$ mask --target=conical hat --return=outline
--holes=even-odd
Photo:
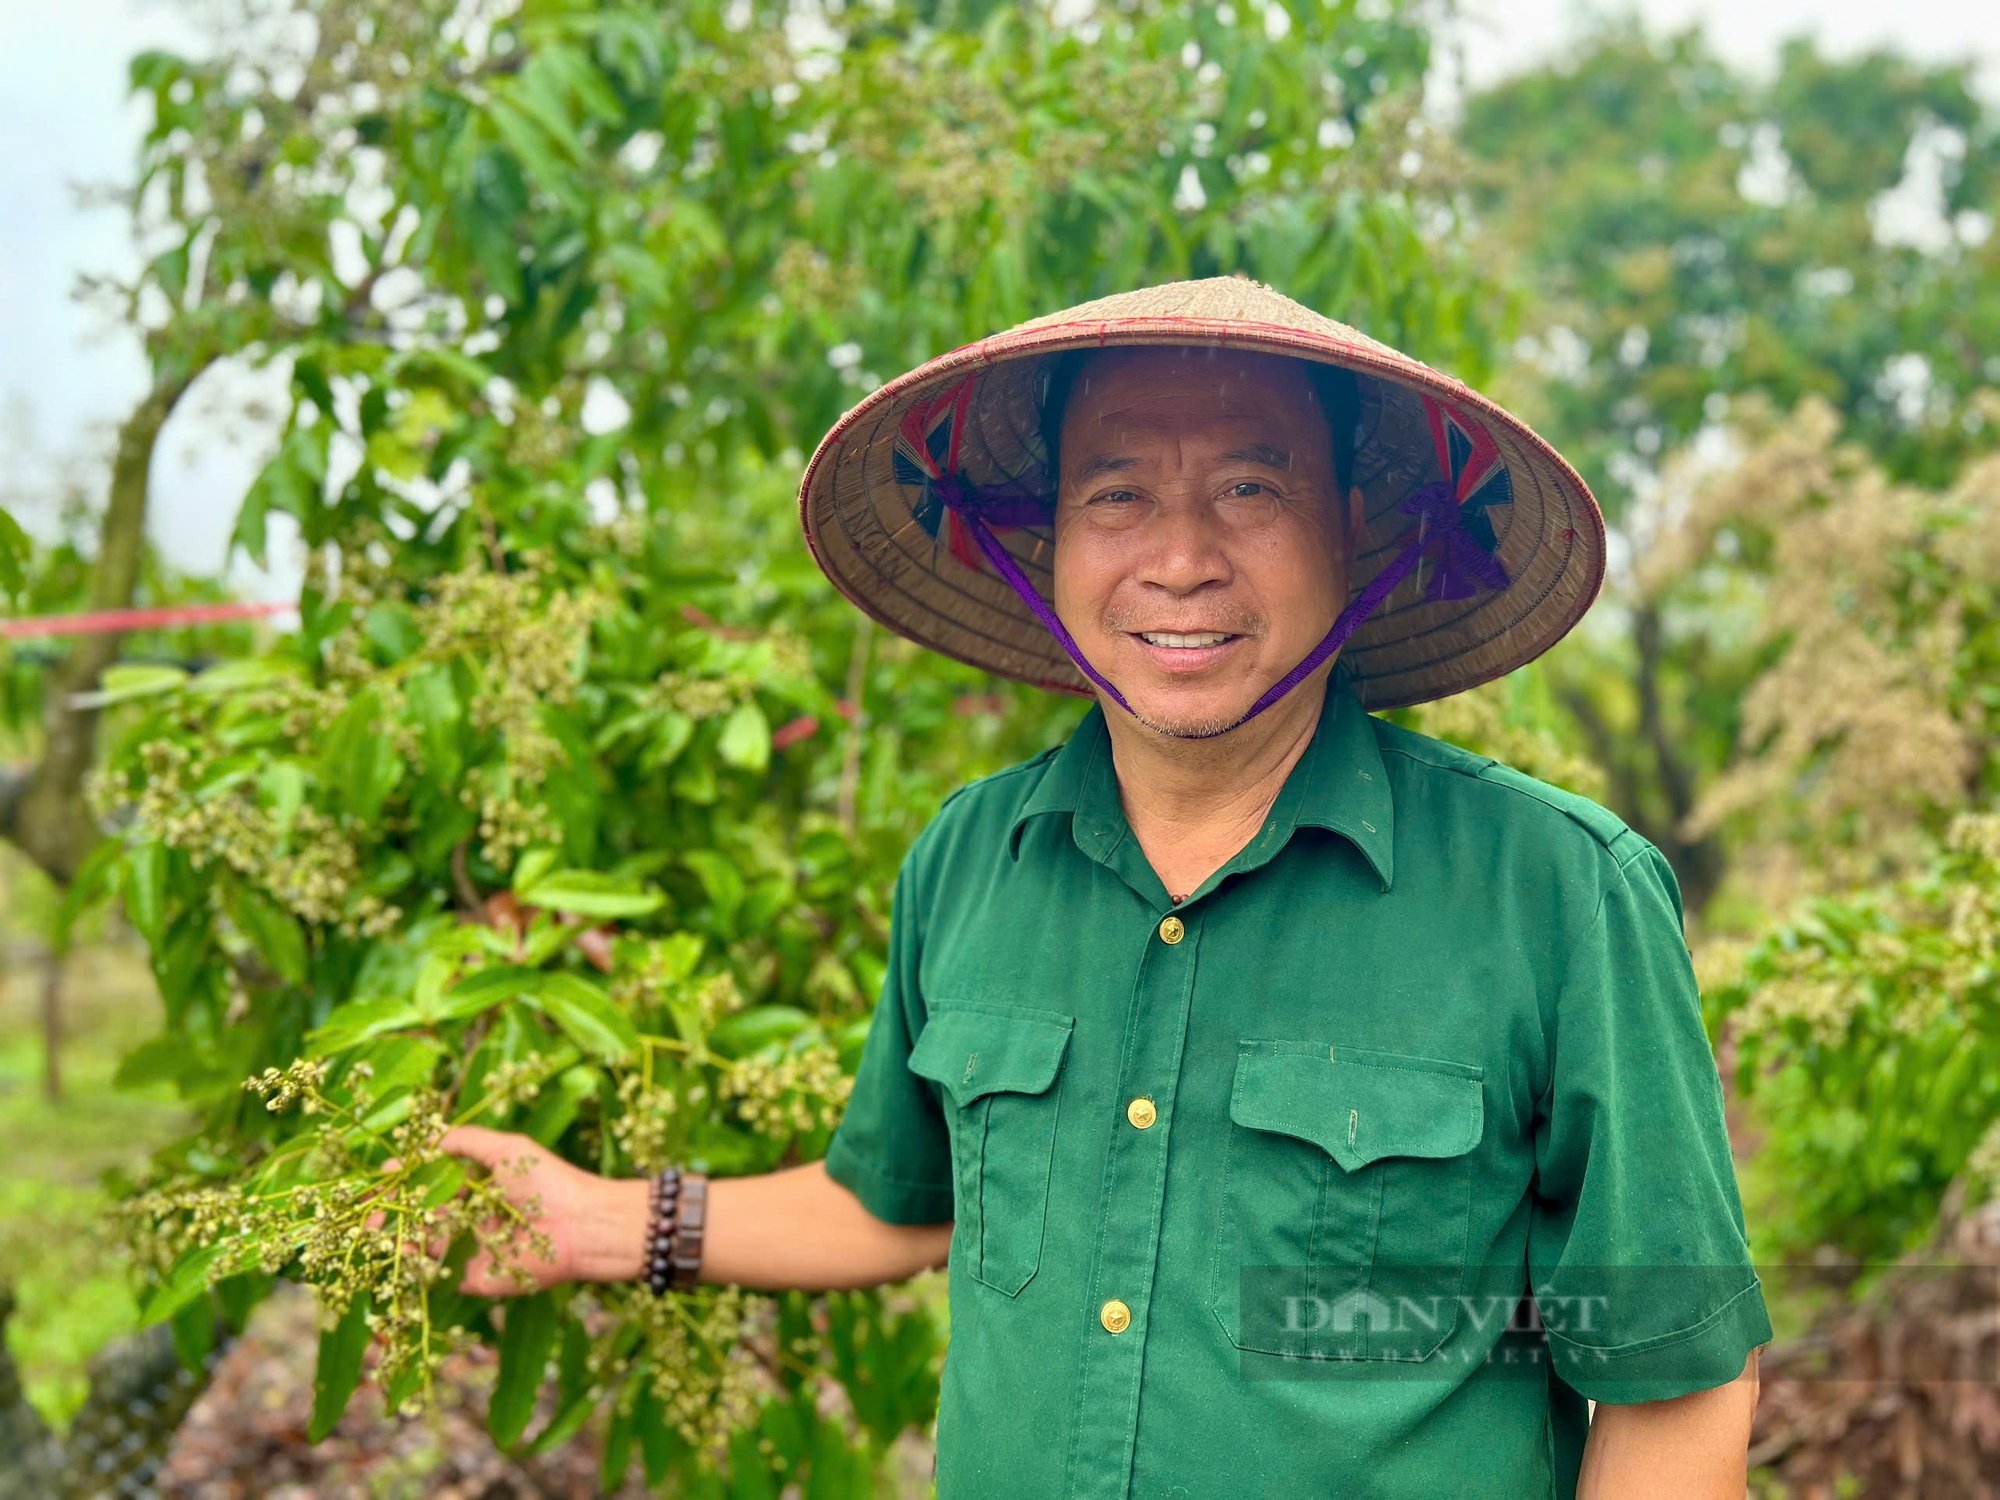
[[[1047,490],[1038,405],[1050,357],[1066,350],[1124,345],[1193,345],[1265,352],[1343,366],[1355,375],[1360,400],[1352,482],[1363,491],[1367,526],[1350,583],[1357,596],[1421,532],[1403,503],[1422,487],[1446,480],[1504,571],[1506,586],[1443,599],[1426,589],[1423,557],[1347,640],[1341,657],[1365,706],[1380,709],[1440,698],[1503,675],[1539,656],[1570,630],[1594,601],[1602,581],[1606,537],[1599,507],[1575,469],[1522,421],[1458,380],[1248,278],[1225,276],[1158,285],[1096,299],[944,353],[875,390],[833,425],[807,465],[800,493],[801,521],[814,558],[844,596],[899,636],[996,674],[1058,691],[1089,694],[1093,689],[1050,630],[972,543],[958,514],[935,504],[923,477],[947,458],[972,486],[1014,492]],[[1052,597],[1053,531],[1044,523],[995,526],[1000,542],[1044,600]]]

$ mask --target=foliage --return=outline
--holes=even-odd
[[[1735,1043],[1737,1088],[1762,1139],[1750,1181],[1773,1185],[1755,1196],[1756,1236],[1773,1252],[1803,1257],[1824,1246],[1859,1256],[1892,1256],[1925,1240],[1954,1179],[1980,1190],[2000,1165],[2000,1023],[1993,1011],[1993,797],[2000,786],[1994,669],[2000,645],[2000,535],[1993,526],[2000,459],[1978,459],[1940,490],[1892,482],[1825,403],[1813,399],[1782,417],[1760,402],[1747,405],[1734,461],[1705,472],[1682,455],[1666,471],[1685,503],[1649,537],[1634,587],[1675,621],[1698,621],[1709,681],[1733,678],[1741,695],[1735,763],[1704,786],[1689,819],[1696,833],[1724,831],[1734,852],[1722,897],[1696,947],[1713,1030]]]
[[[10,944],[32,914],[34,929],[48,928],[56,900],[23,859],[0,853],[0,905],[15,921],[0,942],[17,954],[0,985],[0,1131],[9,1145],[0,1173],[0,1288],[10,1288],[21,1301],[4,1333],[34,1408],[57,1428],[67,1424],[85,1399],[87,1357],[136,1328],[138,1309],[130,1284],[130,1266],[105,1226],[121,1177],[143,1166],[148,1149],[185,1131],[185,1113],[164,1089],[116,1088],[111,1081],[120,1057],[154,1030],[149,977],[134,944],[94,944],[70,957],[65,974],[64,1099],[48,1102],[39,1084],[43,1062],[34,1015],[42,978],[24,943]]]
[[[423,578],[404,568],[308,602],[305,630],[271,654],[189,677],[156,671],[121,683],[133,711],[92,794],[131,820],[93,876],[113,883],[152,951],[169,1031],[126,1061],[125,1080],[167,1079],[203,1107],[202,1132],[170,1155],[174,1179],[132,1206],[139,1247],[160,1275],[148,1319],[194,1310],[216,1283],[240,1297],[283,1271],[318,1285],[331,1320],[321,1356],[324,1431],[351,1392],[368,1330],[386,1336],[384,1383],[393,1400],[420,1399],[429,1370],[454,1340],[491,1323],[406,1244],[415,1224],[498,1243],[487,1217],[517,1218],[495,1186],[434,1153],[448,1120],[519,1130],[613,1176],[692,1158],[723,1174],[763,1170],[822,1153],[879,983],[884,910],[856,875],[856,845],[808,800],[827,760],[820,736],[773,748],[773,727],[836,714],[800,639],[782,628],[731,640],[680,615],[690,598],[638,524],[596,527],[573,515],[543,555],[497,573],[475,529],[464,566]],[[681,1436],[648,1462],[662,1471],[754,1422],[762,1374],[795,1393],[806,1373],[797,1305],[715,1288],[661,1303],[627,1289],[554,1295],[510,1313],[496,1423],[518,1435],[519,1405],[561,1347],[561,1429],[571,1432],[604,1397],[620,1403],[613,1446],[666,1410]],[[882,1412],[878,1445],[925,1413],[920,1397]],[[546,1317],[547,1337],[521,1335],[527,1317]]]
[[[131,75],[154,109],[133,204],[158,253],[129,297],[162,370],[194,370],[219,354],[289,362],[292,404],[279,450],[244,499],[236,540],[259,557],[288,515],[311,558],[298,636],[207,672],[130,668],[108,682],[119,730],[93,798],[122,827],[74,895],[116,894],[151,948],[168,1029],[127,1061],[126,1078],[170,1080],[202,1113],[129,1216],[156,1276],[146,1309],[196,1345],[282,1275],[312,1281],[326,1303],[316,1430],[333,1420],[378,1333],[389,1395],[416,1403],[441,1351],[470,1336],[500,1343],[495,1433],[543,1446],[609,1407],[608,1477],[638,1452],[649,1475],[760,1493],[773,1471],[862,1494],[881,1450],[932,1411],[939,1330],[869,1294],[759,1296],[715,1286],[659,1304],[625,1289],[568,1288],[491,1314],[400,1250],[417,1225],[445,1232],[461,1265],[501,1203],[433,1149],[449,1120],[513,1128],[613,1176],[678,1159],[729,1175],[810,1159],[824,1150],[879,987],[894,864],[945,791],[1061,738],[1079,705],[1002,685],[878,633],[827,590],[798,539],[792,498],[806,449],[882,375],[1019,319],[1130,283],[1243,269],[1477,379],[1512,308],[1490,279],[1430,238],[1451,220],[1445,154],[1414,151],[1428,16],[1419,5],[1301,9],[1281,46],[1261,13],[1125,4],[1058,27],[1038,7],[855,6],[803,37],[769,3],[646,7],[539,0],[506,12],[320,1],[247,8],[207,60],[146,54]],[[557,1417],[524,1437],[530,1397],[554,1368]],[[816,1370],[831,1371],[854,1415],[824,1419]]]
[[[1768,81],[1724,64],[1696,28],[1656,37],[1632,16],[1603,18],[1564,55],[1469,99],[1460,141],[1484,170],[1473,197],[1536,290],[1532,330],[1541,352],[1520,393],[1564,436],[1564,450],[1621,513],[1658,458],[1754,392],[1786,410],[1815,395],[1830,403],[1894,478],[1938,485],[1991,442],[1990,421],[1966,406],[1973,392],[1996,379],[1989,351],[2000,328],[2000,240],[1992,232],[2000,116],[1978,96],[1970,64],[1921,62],[1884,50],[1834,60],[1806,36],[1787,42]],[[1935,172],[1935,201],[1923,202],[1927,172]]]
[[[1725,832],[1733,854],[1726,893],[1735,909],[1782,913],[1799,897],[1896,877],[1927,864],[1949,817],[2000,789],[2000,702],[1991,689],[2000,643],[2000,534],[1994,526],[2000,459],[1979,459],[1940,490],[1892,481],[1825,403],[1811,400],[1784,416],[1758,401],[1745,404],[1731,461],[1717,466],[1676,454],[1666,473],[1682,503],[1645,535],[1632,593],[1699,645],[1699,655],[1682,658],[1690,678],[1736,697],[1731,760],[1701,788],[1679,831],[1698,838]],[[1981,397],[1999,415],[2000,392]]]
[[[1860,1258],[1889,1259],[1927,1240],[1946,1189],[1962,1176],[1972,1205],[2000,1190],[2000,858],[2000,814],[1959,813],[1926,868],[1894,882],[1820,900],[1741,954],[1734,974],[1709,991],[1712,1024],[1731,1019],[1738,1035],[1736,1086],[1776,1126],[1761,1147],[1759,1179],[1783,1185],[1755,1206],[1760,1236],[1777,1253],[1801,1257],[1826,1245]]]
[[[13,516],[5,508],[0,508],[0,600],[11,600],[19,592],[25,581],[28,563],[32,550],[29,539]]]

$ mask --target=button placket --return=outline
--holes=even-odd
[[[1097,1301],[1098,1326],[1084,1342],[1064,1493],[1071,1500],[1130,1500],[1136,1426],[1130,1419],[1143,1387],[1151,1325],[1147,1317],[1159,1267],[1171,1131],[1167,1117],[1174,1109],[1192,1003],[1200,924],[1194,917],[1156,915],[1155,929],[1140,956],[1126,1026],[1133,1039],[1117,1082],[1127,1120],[1111,1135],[1106,1158],[1107,1178],[1088,1291]]]

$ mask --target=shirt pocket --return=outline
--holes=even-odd
[[[949,1258],[976,1280],[1010,1296],[1017,1295],[1038,1270],[1044,1237],[1061,1089],[1055,1086],[1073,1028],[1073,1016],[995,1002],[935,1002],[908,1059],[909,1070],[938,1084],[954,1106],[947,1111],[953,1163],[955,1229]]]
[[[1231,1095],[1229,1136],[1217,1210],[1210,1278],[1210,1308],[1235,1348],[1324,1359],[1421,1360],[1435,1352],[1457,1325],[1466,1276],[1474,1149],[1484,1134],[1483,1069],[1474,1065],[1327,1043],[1251,1039],[1241,1043]]]

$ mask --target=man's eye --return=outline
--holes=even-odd
[[[1120,497],[1135,498],[1134,492],[1119,490],[1115,491],[1104,492],[1097,496],[1093,502],[1100,501],[1114,500]]]
[[[1244,490],[1260,491],[1268,493],[1267,487],[1258,482],[1250,481],[1244,481],[1232,486],[1232,493],[1240,495]]]

